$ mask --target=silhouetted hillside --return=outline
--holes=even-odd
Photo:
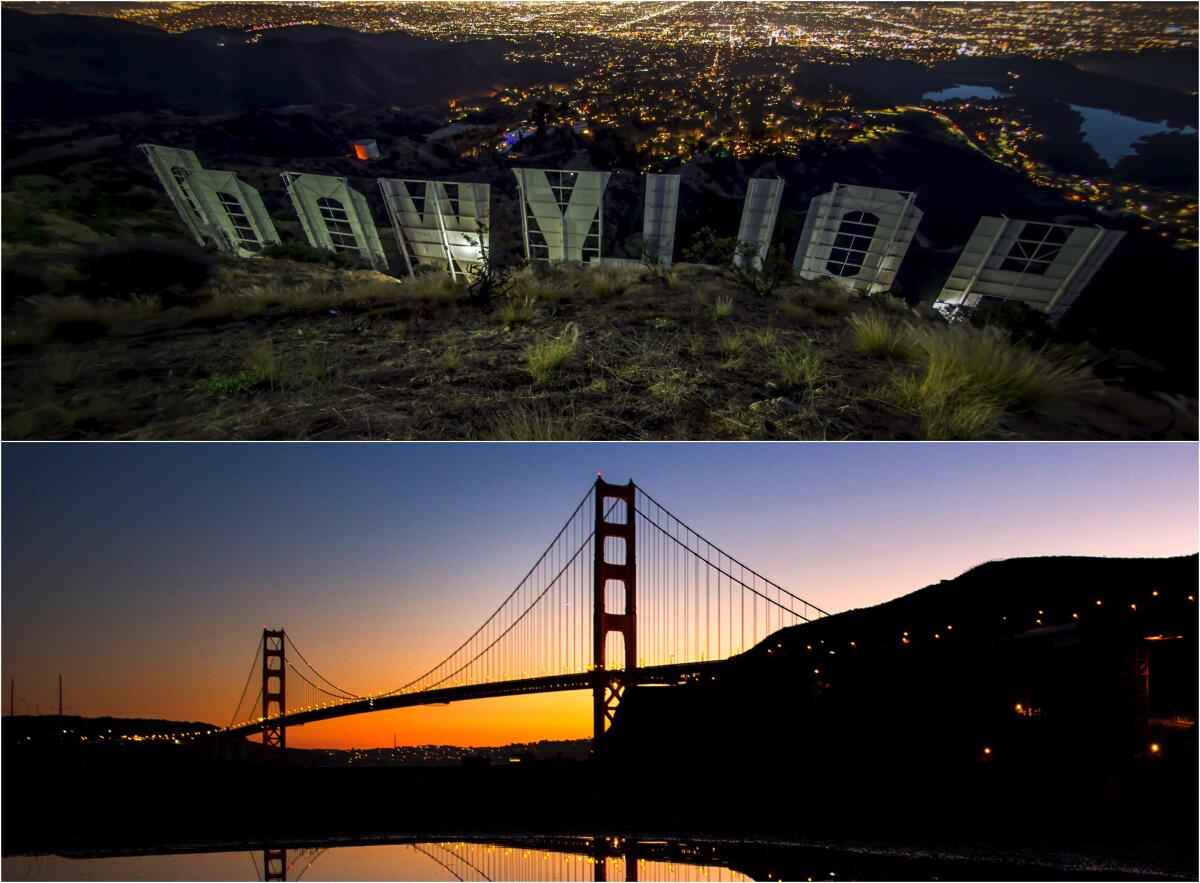
[[[1145,120],[1167,119],[1173,126],[1196,125],[1195,97],[1161,84],[1142,82],[1123,74],[1130,61],[1102,54],[1078,66],[1062,61],[1013,56],[959,58],[929,67],[905,60],[861,59],[850,65],[810,63],[799,65],[795,80],[802,85],[833,83],[880,104],[916,102],[928,91],[935,91],[959,84],[988,85],[1019,98],[1053,101],[1103,108]],[[1171,53],[1171,63],[1159,58],[1158,68],[1169,65],[1174,72],[1181,60],[1195,65],[1194,53]]]
[[[3,25],[3,94],[5,119],[28,118],[65,119],[84,114],[163,108],[200,112],[347,102],[415,107],[488,91],[498,85],[553,77],[562,68],[539,62],[513,63],[502,57],[507,45],[491,41],[452,44],[421,40],[400,34],[365,35],[333,28],[298,28],[279,31],[257,43],[247,43],[244,36],[221,31],[175,36],[155,29],[105,18],[56,15],[35,16],[6,7],[0,15]]]
[[[903,755],[909,765],[947,770],[981,764],[1054,767],[1057,776],[1078,775],[1097,788],[1136,758],[1148,758],[1152,741],[1194,761],[1197,677],[1195,664],[1197,555],[1169,559],[1037,558],[992,562],[882,605],[851,611],[785,630],[729,663],[728,671],[710,683],[654,691],[650,702],[633,689],[614,731],[621,751],[648,764],[751,766],[783,756],[821,756],[826,773],[842,775]],[[1149,665],[1150,684],[1137,686],[1137,658]]]

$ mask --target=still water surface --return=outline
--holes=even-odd
[[[1012,97],[1008,94],[987,86],[967,85],[956,85],[949,88],[938,91],[927,92],[922,96],[923,100],[938,101],[946,101],[956,99],[969,98],[992,99]]]
[[[1083,118],[1082,129],[1085,139],[1110,166],[1115,165],[1124,157],[1133,153],[1137,142],[1148,136],[1165,132],[1172,132],[1184,135],[1195,135],[1198,131],[1193,127],[1173,128],[1165,121],[1148,122],[1100,108],[1070,105]]]
[[[446,881],[463,880],[591,881],[597,879],[596,862],[581,845],[580,853],[508,845],[464,842],[416,843],[286,850],[286,879],[311,881],[348,880]],[[59,856],[12,856],[3,858],[2,875],[5,880],[131,880],[262,880],[266,853],[241,851],[185,854],[129,856],[102,858],[66,858]],[[636,879],[647,881],[743,881],[751,878],[718,864],[690,863],[676,854],[669,859],[608,857],[600,879],[626,880],[626,862],[637,862]]]

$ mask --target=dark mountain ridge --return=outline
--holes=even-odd
[[[63,15],[31,15],[6,7],[0,14],[3,27],[3,93],[5,118],[65,119],[86,113],[163,108],[195,112],[214,112],[300,104],[347,103],[423,106],[493,90],[497,85],[545,79],[561,72],[563,67],[539,62],[514,63],[503,58],[507,45],[499,40],[450,44],[398,34],[368,35],[331,27],[281,29],[252,44],[224,30],[175,36],[155,29],[111,19]]]
[[[614,731],[619,743],[645,761],[686,764],[700,757],[736,765],[797,748],[797,738],[831,761],[853,757],[884,728],[924,762],[942,764],[948,755],[966,763],[982,759],[983,746],[997,746],[1010,734],[1014,705],[1046,707],[1038,726],[1074,729],[1105,722],[1105,739],[1091,738],[1097,753],[1143,750],[1129,741],[1146,735],[1123,704],[1120,669],[1134,649],[1158,658],[1155,689],[1150,691],[1149,718],[1188,718],[1194,745],[1196,710],[1196,586],[1200,557],[1194,555],[1154,559],[1070,557],[1027,558],[988,562],[955,577],[879,605],[849,611],[785,629],[728,663],[728,671],[710,683],[653,691],[654,702],[644,701],[635,688]],[[695,727],[714,708],[723,709],[719,721]],[[683,751],[671,734],[692,732]],[[1076,749],[1072,764],[1099,758]],[[1105,754],[1104,763],[1117,763],[1119,758]],[[657,751],[670,745],[670,758]]]

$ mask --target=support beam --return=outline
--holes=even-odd
[[[264,755],[283,760],[286,748],[286,725],[283,718],[286,710],[285,692],[286,682],[284,647],[285,641],[285,630],[270,630],[264,627],[262,653],[262,740]]]
[[[265,848],[263,852],[263,881],[287,881],[287,849],[277,849]]]
[[[593,751],[599,752],[605,734],[614,721],[616,710],[637,666],[636,619],[636,547],[635,486],[632,481],[625,485],[610,484],[598,477],[595,485],[594,544],[594,641],[593,684],[594,728]],[[615,632],[623,637],[624,663],[620,669],[609,670],[606,661],[607,637]],[[619,611],[608,609],[608,590],[610,586],[623,602]]]

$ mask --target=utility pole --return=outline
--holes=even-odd
[[[63,752],[63,701],[62,674],[60,673],[58,677],[59,699],[58,726],[57,725],[58,748],[58,763],[60,770],[62,766]]]
[[[10,717],[14,716],[14,704],[15,682],[15,678],[10,678]]]

